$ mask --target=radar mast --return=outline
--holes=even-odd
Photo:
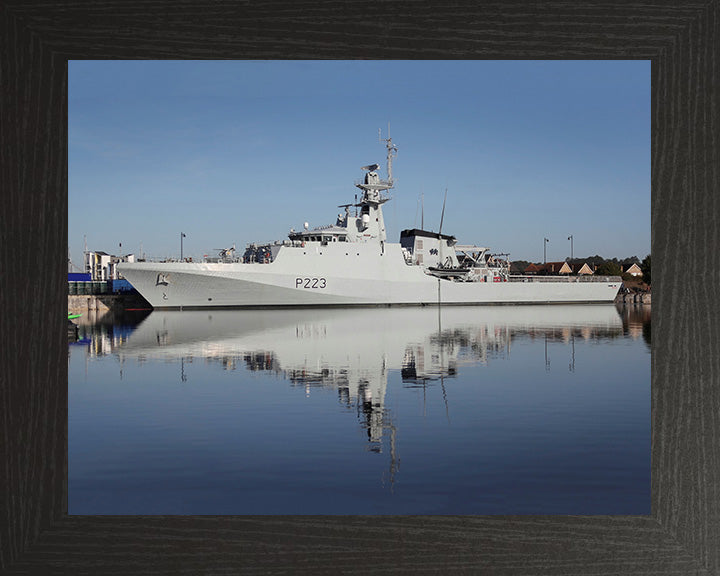
[[[386,142],[387,152],[387,167],[388,183],[390,188],[392,188],[394,184],[392,174],[392,162],[393,158],[397,156],[397,146],[392,143],[392,139],[389,135],[389,125],[388,128],[388,139],[381,139],[381,140]],[[379,136],[381,136],[381,129],[379,129]]]
[[[373,164],[361,167],[367,171],[363,182],[355,185],[364,191],[363,201],[382,203],[390,198],[381,198],[379,192],[389,190],[394,187],[394,181],[392,175],[392,164],[393,158],[397,156],[398,146],[392,143],[392,139],[389,137],[386,139],[379,138],[386,143],[387,153],[387,180],[381,180],[376,171],[379,167],[379,164]]]

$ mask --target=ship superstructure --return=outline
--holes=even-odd
[[[364,178],[355,185],[363,193],[358,201],[340,206],[345,212],[338,214],[335,224],[310,229],[307,222],[301,231],[291,229],[286,240],[265,244],[249,244],[241,258],[234,258],[234,248],[213,261],[193,262],[139,262],[122,264],[119,269],[135,288],[156,308],[256,307],[311,306],[565,303],[612,302],[621,284],[619,278],[544,277],[540,278],[511,276],[506,255],[492,254],[487,247],[458,244],[455,236],[418,229],[408,229],[401,232],[400,243],[388,242],[382,208],[390,199],[389,192],[394,186],[391,166],[398,150],[391,138],[386,138],[387,178],[380,178],[377,164],[363,166]]]

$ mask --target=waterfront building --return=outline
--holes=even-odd
[[[122,275],[117,271],[117,265],[121,262],[126,262],[130,263],[135,262],[135,256],[132,254],[117,256],[108,254],[102,251],[86,251],[84,255],[85,273],[90,274],[92,281],[104,281],[121,279]]]

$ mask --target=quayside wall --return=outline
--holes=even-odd
[[[620,293],[615,299],[615,303],[634,304],[651,304],[651,292],[641,292],[635,293],[631,292],[629,293]]]
[[[118,312],[130,309],[150,309],[151,305],[139,294],[134,293],[132,294],[126,294],[68,295],[68,314],[86,314],[90,312],[97,312],[102,314],[108,312]]]

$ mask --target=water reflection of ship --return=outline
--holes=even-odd
[[[622,304],[617,306],[622,319],[624,332],[630,337],[636,340],[642,337],[649,348],[651,345],[651,310],[649,305]]]
[[[511,328],[507,325],[494,325],[484,324],[443,329],[440,323],[437,332],[429,335],[425,341],[407,344],[401,370],[403,383],[423,384],[429,381],[435,381],[445,377],[454,377],[462,364],[487,364],[489,358],[503,357],[509,354],[511,338]]]
[[[262,310],[153,312],[126,338],[119,341],[114,351],[122,360],[133,358],[140,360],[180,360],[185,380],[185,363],[192,361],[219,362],[228,371],[241,367],[253,371],[270,371],[310,394],[315,389],[336,389],[341,405],[356,411],[362,427],[366,430],[369,450],[380,453],[388,446],[391,453],[391,479],[396,468],[395,443],[396,430],[392,412],[385,404],[389,372],[396,371],[405,387],[425,387],[440,383],[448,411],[445,380],[454,378],[465,365],[485,364],[493,359],[509,356],[513,341],[523,338],[569,343],[579,339],[622,337],[623,331],[620,315],[613,305],[568,306],[480,307],[449,307],[441,309],[406,309]]]
[[[285,369],[275,353],[266,351],[242,353],[242,359],[247,369],[253,371],[269,371],[280,375],[294,386],[303,388],[307,397],[314,388],[337,389],[339,403],[349,410],[355,411],[362,428],[366,431],[369,451],[382,454],[385,443],[390,447],[390,464],[389,477],[391,486],[399,464],[396,455],[396,428],[392,420],[392,413],[384,406],[387,384],[387,367],[383,360],[380,365],[359,367],[354,365],[330,366],[321,361],[307,362],[300,366],[289,367]],[[229,358],[223,357],[223,364],[226,368],[230,366]]]
[[[126,311],[114,311],[101,313],[92,310],[75,320],[78,327],[78,336],[76,340],[71,342],[70,348],[85,348],[89,357],[98,357],[110,354],[124,343],[141,322],[150,314],[150,310]]]

